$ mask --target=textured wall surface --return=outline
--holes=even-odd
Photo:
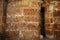
[[[60,2],[60,1],[54,1],[56,2],[52,1],[48,4],[48,5],[46,9],[47,9],[45,15],[45,22],[46,28],[45,26],[46,30],[47,37],[51,37],[51,38],[56,37],[57,39],[58,40],[58,38],[60,40],[59,37],[60,39],[60,36],[58,36],[60,32],[60,4],[59,6]],[[50,36],[48,36],[48,35],[49,35]]]
[[[40,16],[39,18],[40,14],[39,12],[40,8],[39,10],[38,0],[23,0],[21,1],[13,1],[8,4],[7,11],[7,25],[6,30],[9,36],[10,34],[11,36],[10,35],[11,38],[9,39],[14,40],[19,40],[17,39],[22,40],[39,40],[39,39],[40,35],[39,37],[40,33],[39,31],[40,31],[39,27],[40,28],[39,24],[40,20]],[[15,36],[16,34],[20,36]],[[10,33],[9,34],[9,32],[10,32]],[[12,34],[13,35],[11,35],[11,34]]]
[[[2,30],[2,23],[3,11],[3,0],[0,0],[0,33]]]
[[[8,36],[10,40],[39,40],[41,37],[40,37],[40,26],[39,26],[39,23],[40,23],[40,18],[41,16],[40,16],[40,7],[41,6],[38,0],[8,0],[8,6],[7,6],[7,18],[6,18],[6,23],[8,24],[6,25],[6,33]],[[51,39],[54,38],[55,39],[56,38],[56,40],[60,40],[60,1],[59,0],[47,0],[45,1],[46,3],[44,4],[45,7],[45,32],[46,32],[46,35],[48,38],[51,38]],[[4,20],[2,20],[2,17],[3,17],[3,0],[0,0],[0,31],[4,30],[2,29],[2,21],[4,21]],[[46,5],[45,5],[46,4]],[[4,19],[4,18],[3,19]]]

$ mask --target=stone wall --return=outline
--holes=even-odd
[[[12,38],[10,38],[11,40],[18,40],[19,39],[19,40],[21,39],[21,40],[39,40],[40,38],[39,38],[40,36],[39,35],[40,35],[40,26],[39,26],[39,22],[40,22],[40,13],[39,10],[41,10],[39,9],[40,7],[39,7],[38,0],[22,0],[22,1],[12,1],[12,2],[8,3],[8,7],[7,7],[7,27],[6,27],[6,31],[7,31],[8,35],[11,35],[10,37]],[[15,33],[20,36],[15,36],[14,33]],[[12,33],[13,35],[11,35]],[[10,32],[10,33],[9,32]],[[11,34],[10,33],[11,33]],[[13,35],[14,35],[14,36]]]
[[[51,1],[48,5],[46,9],[47,9],[45,13],[45,28],[46,28],[46,35],[47,35],[47,37],[49,37],[49,38],[55,38],[56,37],[57,40],[60,38],[59,36],[57,37],[57,35],[59,35],[59,32],[60,32],[60,21],[59,20],[60,20],[60,5],[59,4],[60,4],[60,1],[55,1],[55,2],[54,1]],[[58,33],[58,34],[57,34]],[[58,39],[57,38],[58,38]]]

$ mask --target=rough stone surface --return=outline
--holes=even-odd
[[[9,3],[7,9],[7,24],[6,31],[13,31],[11,32],[15,31],[13,32],[18,31],[20,33],[16,35],[19,35],[19,39],[17,36],[18,39],[25,40],[39,40],[39,36],[40,38],[39,33],[40,33],[39,30],[40,32],[39,27],[40,29],[39,24],[40,19],[39,15],[40,17],[39,10],[39,5],[37,0],[24,0],[20,1],[14,1]],[[11,38],[13,39],[12,36]],[[13,34],[13,33],[12,32],[12,34]]]

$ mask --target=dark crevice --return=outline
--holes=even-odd
[[[43,4],[41,4],[41,12],[40,10],[41,14],[41,35],[43,35],[43,37],[46,37],[45,30],[45,6],[44,8]],[[45,0],[41,0],[43,1]]]

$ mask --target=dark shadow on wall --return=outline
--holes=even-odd
[[[41,12],[40,10],[41,14],[41,35],[43,35],[43,37],[46,37],[45,28],[45,8],[42,2],[41,7]],[[45,0],[41,0],[43,1]]]
[[[9,0],[3,0],[3,17],[2,21],[3,19],[2,31],[0,33],[0,40],[9,40],[8,34],[7,36],[5,29],[6,25],[6,12],[8,1]]]

